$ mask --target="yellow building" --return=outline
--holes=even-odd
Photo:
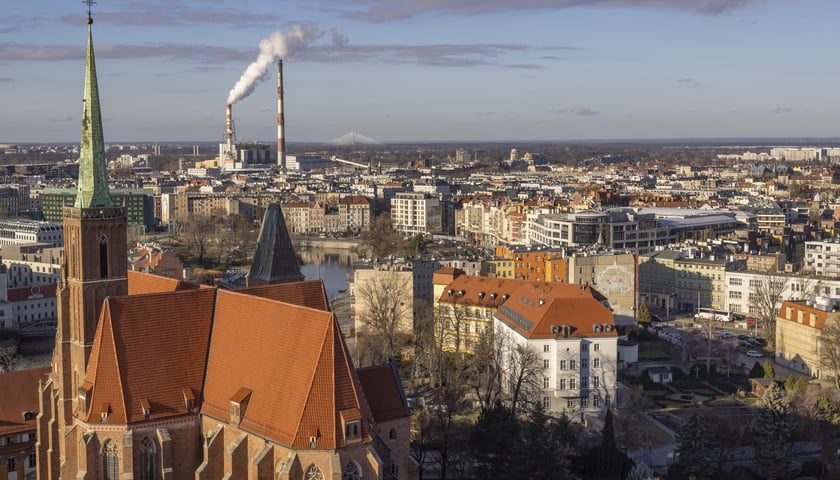
[[[819,379],[834,378],[837,374],[828,364],[826,343],[831,339],[823,337],[826,327],[837,329],[840,312],[835,311],[840,303],[840,299],[831,299],[824,297],[816,297],[815,301],[810,302],[798,301],[785,301],[776,320],[776,362],[791,369]]]

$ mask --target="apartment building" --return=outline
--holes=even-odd
[[[636,275],[636,256],[630,253],[614,252],[598,252],[594,253],[580,252],[574,252],[566,258],[568,283],[579,285],[591,285],[599,291],[607,300],[609,306],[612,310],[615,323],[621,325],[635,325],[637,280]]]
[[[64,234],[63,225],[59,223],[45,222],[31,220],[15,219],[8,219],[4,220],[0,220],[0,246],[7,246],[29,244],[36,243],[49,245],[53,247],[63,247],[64,243]]]
[[[810,272],[816,275],[830,277],[840,277],[840,239],[827,239],[829,240],[811,241],[805,241],[805,252],[803,270]]]
[[[617,398],[618,339],[611,311],[598,298],[595,292],[589,287],[566,284],[530,284],[521,281],[521,286],[515,289],[494,314],[494,333],[506,337],[501,341],[504,351],[501,356],[504,373],[503,388],[510,390],[510,373],[516,371],[514,348],[518,346],[530,349],[541,356],[542,364],[540,388],[537,397],[548,414],[555,415],[565,414],[573,419],[581,419],[588,414],[600,416],[606,409],[615,406]]]
[[[410,192],[399,192],[391,200],[391,218],[394,229],[406,235],[423,235],[441,232],[441,211],[440,200],[424,193]]]

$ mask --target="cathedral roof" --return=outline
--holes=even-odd
[[[315,281],[308,281],[290,282],[260,286],[250,287],[237,290],[238,292],[282,302],[294,304],[325,311],[329,310],[326,292],[322,281],[317,280]]]
[[[193,290],[201,288],[201,286],[184,281],[158,275],[154,275],[137,271],[127,270],[128,290],[128,295],[134,295],[152,293],[158,293],[171,292],[185,290]]]
[[[288,281],[303,280],[304,276],[300,273],[300,266],[292,245],[282,211],[279,204],[273,203],[268,205],[264,216],[254,257],[247,278],[253,280],[269,283]]]
[[[230,421],[231,403],[241,400],[240,392],[250,392],[246,403],[241,406],[241,427],[282,444],[298,448],[309,448],[311,438],[315,436],[317,448],[338,448],[344,445],[342,420],[372,419],[335,316],[331,312],[278,302],[232,291],[219,291],[208,361],[202,413],[224,421]],[[364,437],[370,438],[369,430],[363,422]]]
[[[358,375],[374,418],[378,422],[409,416],[410,414],[403,394],[403,390],[396,367],[393,362],[389,365],[376,366],[357,369]]]
[[[132,423],[146,420],[144,408],[148,407],[150,420],[188,413],[185,397],[199,398],[202,387],[205,361],[214,307],[215,289],[200,289],[176,292],[114,297],[105,300],[91,353],[86,378],[81,389],[90,391],[89,404],[83,416],[88,422],[100,422],[102,413],[108,413],[108,423]]]
[[[24,370],[0,374],[0,392],[3,392],[0,403],[0,436],[29,431],[35,431],[37,426],[35,417],[39,411],[38,384],[40,380],[45,380],[51,369],[47,367]]]

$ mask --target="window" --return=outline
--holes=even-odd
[[[581,389],[585,389],[588,388],[588,377],[585,377],[581,378],[581,386],[580,384]]]
[[[593,367],[595,368],[599,368],[600,366],[600,359],[598,358],[594,358],[593,361]]]
[[[349,461],[345,467],[342,473],[342,480],[361,480],[362,476],[360,466],[354,461]]]
[[[359,419],[354,421],[346,422],[345,427],[345,439],[349,441],[352,440],[357,440],[361,438],[360,423]]]
[[[581,359],[580,364],[581,362],[581,368],[588,368],[588,359]]]
[[[551,404],[550,397],[546,396],[545,395],[542,399],[543,408],[547,410],[548,409],[549,409]]]
[[[545,344],[544,346],[544,350],[542,351],[546,352],[550,352],[550,346],[549,344]]]
[[[572,390],[576,389],[576,380],[575,378],[571,378],[569,382],[570,389]]]
[[[117,447],[113,441],[107,440],[104,446],[104,476],[105,480],[117,480],[120,478],[119,471],[119,461]]]
[[[560,379],[558,383],[558,389],[561,390],[565,390],[566,386],[566,379]]]
[[[558,365],[558,369],[561,370],[565,370],[566,368],[566,361],[564,360],[560,360]]]
[[[305,472],[304,477],[305,480],[324,480],[324,476],[321,470],[316,465],[312,464],[307,469]]]
[[[595,343],[593,348],[595,352],[600,350],[600,344],[596,343]]]
[[[100,278],[108,278],[108,242],[106,237],[103,234],[100,238],[100,250],[99,254],[100,258]]]
[[[576,360],[572,359],[571,361],[570,359],[570,368],[571,370],[575,370],[576,368]]]
[[[742,297],[742,292],[740,291],[736,291],[732,290],[734,291],[729,291],[728,296],[728,298],[733,299],[741,299]]]
[[[595,388],[599,388],[599,377],[595,376],[593,376],[592,379],[592,387]]]
[[[567,399],[567,408],[574,408],[576,405],[576,400],[572,398],[568,398],[570,399]]]
[[[16,461],[15,457],[10,457],[7,464],[9,473],[10,472],[14,472],[16,469]]]
[[[596,407],[600,407],[601,402],[601,398],[600,395],[596,394],[593,394],[592,401],[593,406]]]
[[[35,468],[36,466],[36,456],[33,452],[33,454],[30,454],[28,458],[28,467],[31,468]]]
[[[544,369],[548,369],[550,366],[550,360],[546,359],[544,359],[543,364],[544,364],[543,367]]]
[[[588,406],[588,398],[586,397],[581,397],[580,401],[581,403],[581,408],[587,408]]]
[[[141,442],[141,447],[139,457],[139,476],[140,480],[155,480],[155,445],[153,441],[145,436]]]
[[[588,346],[590,346],[586,343],[582,343],[581,346],[581,351],[585,352],[588,351]]]

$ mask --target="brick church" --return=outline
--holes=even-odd
[[[193,479],[416,479],[419,471],[409,455],[409,414],[394,365],[355,369],[321,281],[303,281],[280,209],[275,205],[267,210],[247,287],[237,290],[222,290],[126,270],[126,210],[112,203],[107,184],[105,153],[92,39],[92,20],[89,16],[78,192],[75,205],[64,209],[65,253],[58,290],[58,326],[51,373],[40,385],[36,448],[39,479],[129,479],[148,480]]]

